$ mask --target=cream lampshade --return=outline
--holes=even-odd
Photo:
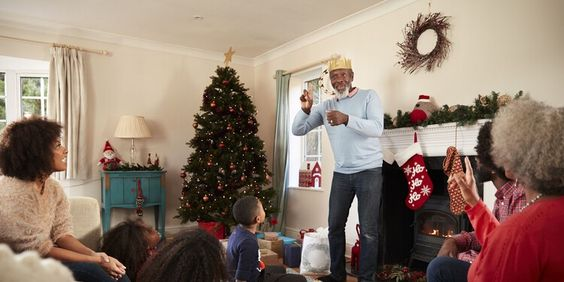
[[[133,164],[135,163],[135,149],[134,140],[138,138],[151,138],[151,133],[144,119],[145,118],[141,116],[125,115],[120,117],[118,124],[115,131],[114,136],[118,138],[131,138],[130,159],[130,163]]]

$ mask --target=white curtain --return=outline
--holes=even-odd
[[[87,163],[85,158],[86,150],[86,139],[85,135],[86,125],[85,121],[86,113],[86,90],[84,78],[84,69],[83,65],[82,52],[72,48],[60,47],[51,47],[51,54],[49,80],[49,92],[47,104],[47,108],[48,118],[59,122],[63,127],[62,143],[68,148],[66,179],[86,179],[88,175]]]

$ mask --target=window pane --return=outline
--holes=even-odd
[[[5,98],[0,98],[0,120],[6,121],[6,113]]]
[[[5,96],[5,73],[0,73],[0,94],[1,96]]]
[[[320,103],[320,97],[319,78],[316,79],[308,81],[305,82],[305,88],[309,91],[313,98],[313,105],[316,105]]]
[[[41,107],[41,100],[39,99],[23,99],[22,97],[22,114],[24,117],[28,117],[32,115],[38,115],[38,116],[42,114]]]
[[[41,78],[39,77],[22,77],[20,81],[21,85],[21,91],[22,97],[41,97]]]
[[[305,155],[317,155],[318,153],[319,139],[318,134],[319,136],[319,131],[310,131],[306,136],[306,150]]]

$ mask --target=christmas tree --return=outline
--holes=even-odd
[[[212,82],[205,90],[203,94],[203,100],[200,112],[194,115],[195,136],[187,144],[194,149],[188,159],[188,163],[184,165],[180,176],[184,179],[177,218],[181,219],[182,223],[189,221],[212,221],[221,222],[228,226],[235,224],[231,211],[233,205],[238,198],[248,195],[254,195],[260,199],[266,212],[267,216],[275,211],[274,199],[275,195],[274,188],[263,189],[270,181],[270,172],[267,168],[267,162],[263,148],[264,143],[256,134],[258,130],[255,107],[246,92],[247,90],[241,82],[235,70],[228,66],[217,68],[216,75],[211,77]]]

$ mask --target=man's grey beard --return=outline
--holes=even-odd
[[[337,99],[338,100],[345,98],[349,94],[350,90],[350,85],[347,85],[343,91],[341,91],[341,92],[335,89],[335,96]]]

